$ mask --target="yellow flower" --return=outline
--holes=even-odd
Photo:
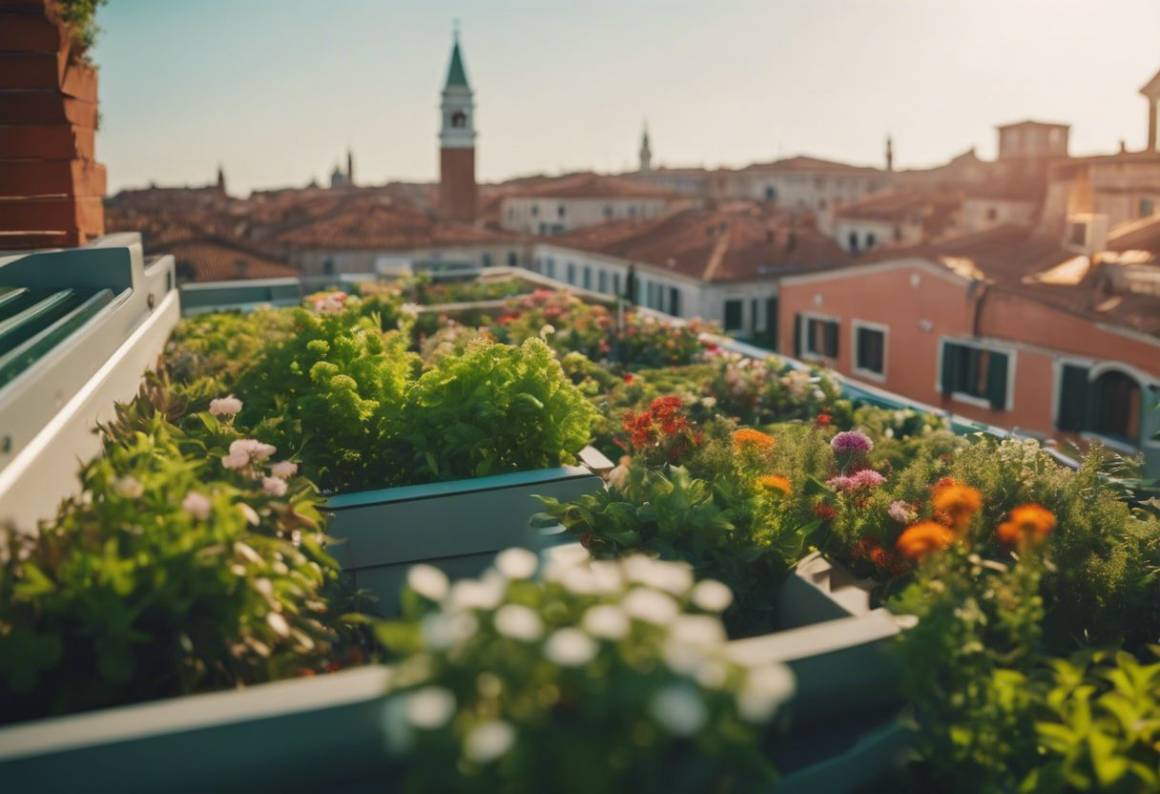
[[[771,491],[775,490],[779,491],[788,496],[791,492],[791,486],[789,481],[786,477],[779,475],[765,475],[758,478],[757,483],[764,488]]]

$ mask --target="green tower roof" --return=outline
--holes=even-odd
[[[445,87],[464,87],[468,89],[469,85],[459,46],[458,38],[456,36],[446,80]]]

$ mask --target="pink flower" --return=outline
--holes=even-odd
[[[206,520],[209,516],[212,509],[212,505],[209,499],[202,493],[195,491],[190,491],[183,500],[182,504],[182,508],[194,518],[200,520]]]
[[[224,398],[215,399],[210,402],[209,411],[213,416],[234,416],[242,410],[243,403],[231,394]]]
[[[831,440],[832,450],[837,454],[857,455],[867,453],[873,449],[873,443],[869,437],[860,431],[852,430],[839,433]]]
[[[868,489],[876,487],[885,482],[885,477],[877,471],[870,469],[863,469],[852,476],[855,487]]]
[[[223,459],[223,464],[228,468],[239,468],[250,462],[264,461],[273,455],[277,448],[272,445],[266,444],[253,439],[238,439],[231,443],[228,457]],[[233,464],[242,459],[241,465],[231,465],[225,462],[228,458]]]
[[[826,485],[837,491],[844,492],[854,490],[855,487],[853,478],[843,475],[839,475],[830,478],[826,481]]]
[[[281,497],[285,495],[287,491],[287,485],[286,481],[278,477],[263,477],[262,482],[263,490],[270,495],[277,497]]]
[[[223,467],[234,470],[241,469],[249,464],[249,454],[240,451],[238,452],[231,452],[221,458],[221,463]]]
[[[296,475],[298,471],[298,464],[288,460],[284,460],[274,464],[271,468],[271,474],[272,476],[286,480]]]

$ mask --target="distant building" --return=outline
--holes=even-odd
[[[504,229],[532,235],[554,235],[613,221],[628,220],[645,220],[660,217],[678,203],[687,205],[690,200],[668,191],[620,178],[584,173],[515,188],[502,198],[500,205],[500,222]]]
[[[1158,132],[1158,113],[1160,113],[1160,70],[1148,83],[1140,89],[1140,93],[1146,100],[1148,104],[1147,115],[1147,133],[1145,151],[1152,153],[1160,151],[1160,132]]]
[[[855,166],[806,156],[799,156],[768,163],[751,165],[737,171],[721,174],[722,197],[762,201],[792,212],[821,212],[852,203],[887,188],[891,183],[891,174],[876,168]]]
[[[647,124],[645,124],[642,133],[639,157],[639,171],[642,173],[649,173],[652,169],[652,154]]]
[[[475,138],[473,93],[468,81],[458,37],[456,33],[450,62],[442,94],[441,108],[439,210],[444,218],[461,221],[474,221],[477,211],[477,189],[475,173]]]
[[[344,171],[341,166],[336,164],[330,176],[330,187],[334,189],[352,187],[355,185],[354,176],[353,155],[352,151],[348,148],[346,159],[346,170]]]
[[[941,236],[952,223],[954,214],[959,208],[961,197],[957,194],[892,190],[872,195],[855,203],[846,205],[819,216],[819,227],[848,253],[859,254],[892,246],[908,246]]]

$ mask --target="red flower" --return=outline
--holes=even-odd
[[[832,520],[836,515],[836,511],[834,507],[823,502],[816,505],[814,511],[816,515],[824,520]]]
[[[829,426],[832,422],[832,416],[827,412],[822,412],[816,417],[815,422],[818,427],[824,427]]]
[[[634,379],[634,375],[631,373],[627,373],[623,375],[623,379],[626,384],[631,384]]]

